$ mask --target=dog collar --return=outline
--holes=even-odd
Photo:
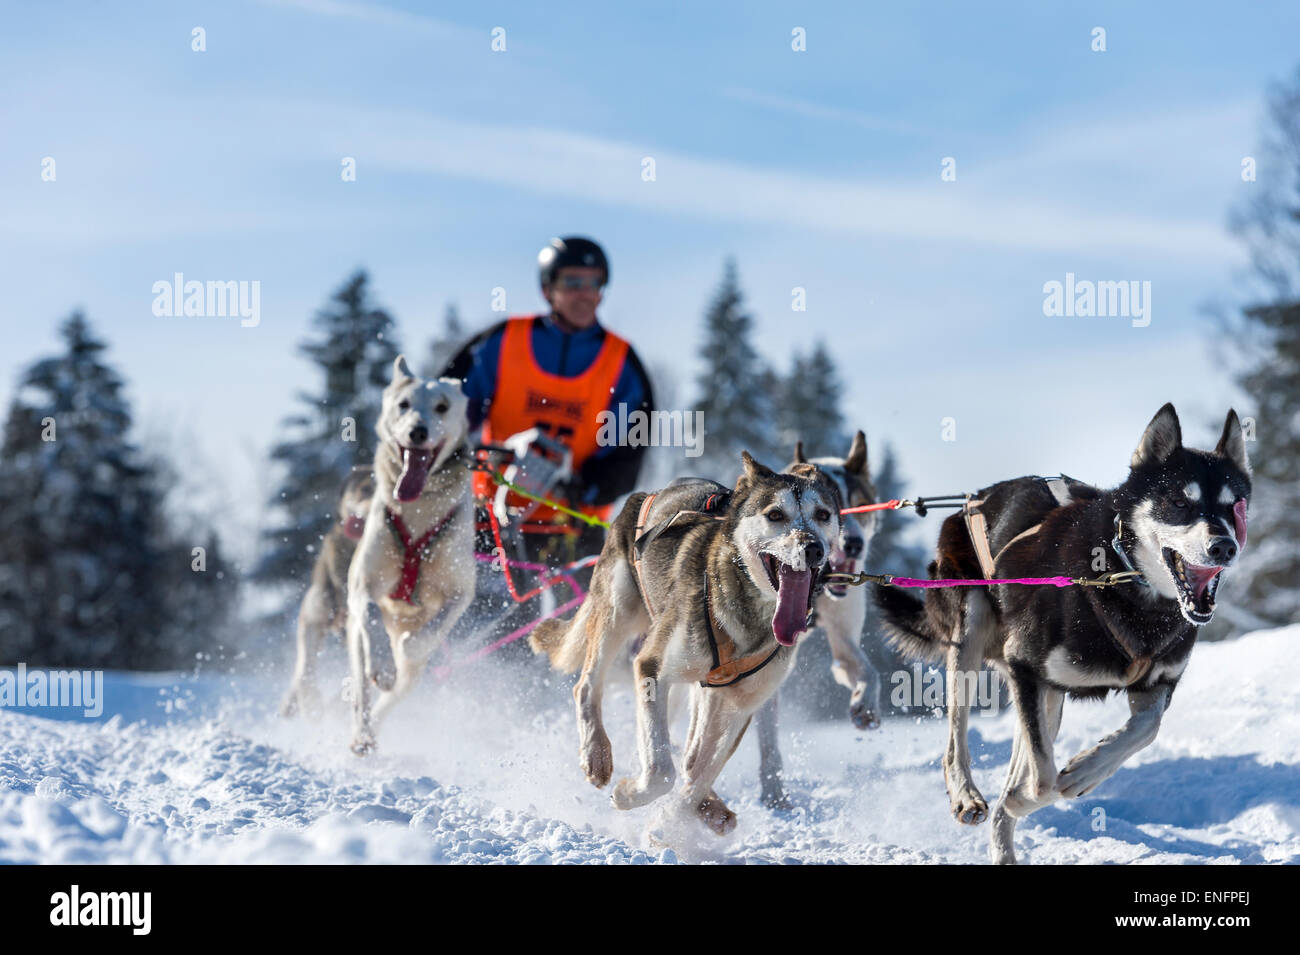
[[[1114,534],[1110,546],[1128,572],[1138,573],[1132,561],[1123,547],[1122,540],[1123,528],[1120,515],[1117,511],[1114,521]],[[1143,576],[1139,575],[1132,580],[1144,587],[1151,586]]]

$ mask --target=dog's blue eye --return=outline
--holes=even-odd
[[[1182,497],[1177,497],[1174,501],[1175,506],[1181,509],[1185,509],[1189,507],[1189,503],[1186,499]]]
[[[779,509],[774,508],[766,513],[766,518],[772,522],[782,522],[785,518],[784,512]]]

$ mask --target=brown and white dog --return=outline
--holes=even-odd
[[[616,809],[644,806],[670,790],[676,778],[669,737],[668,690],[673,683],[691,685],[691,720],[683,756],[681,800],[711,829],[720,835],[734,829],[737,819],[713,790],[715,780],[735,749],[756,710],[775,693],[794,659],[797,637],[806,630],[819,579],[840,533],[840,495],[831,479],[807,463],[780,475],[742,454],[744,470],[733,492],[712,481],[683,479],[652,495],[633,493],[611,527],[593,575],[590,593],[571,621],[550,621],[533,632],[530,642],[535,652],[546,652],[556,670],[583,669],[574,690],[580,741],[580,765],[589,782],[603,788],[613,775],[612,749],[601,720],[602,689],[608,668],[640,634],[646,635],[634,657],[641,774],[618,781],[611,796]]]
[[[395,360],[392,380],[383,393],[374,466],[375,493],[348,573],[347,624],[353,728],[352,751],[363,756],[376,748],[375,731],[381,719],[417,681],[427,661],[472,601],[475,585],[473,497],[467,461],[467,403],[457,379],[424,380],[412,374],[403,355]]]

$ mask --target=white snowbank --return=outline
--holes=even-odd
[[[275,715],[280,679],[108,675],[104,719],[95,722],[0,709],[0,862],[117,863],[329,862],[632,863],[663,861],[773,862],[984,862],[988,828],[962,828],[950,819],[938,758],[944,746],[944,723],[932,718],[889,720],[879,732],[859,733],[847,722],[783,727],[786,771],[796,810],[773,814],[758,804],[756,743],[747,738],[717,786],[741,819],[737,832],[722,841],[657,806],[622,814],[580,777],[568,683],[533,667],[500,667],[488,663],[464,670],[443,684],[429,678],[381,730],[379,756],[363,762],[348,754],[345,712],[337,702],[321,721],[282,721]],[[1020,825],[1017,841],[1022,860],[1037,863],[1122,862],[1300,862],[1300,626],[1197,647],[1158,739],[1089,797],[1048,807]],[[1122,698],[1100,704],[1068,703],[1057,751],[1058,764],[1122,724],[1128,713]],[[991,801],[999,789],[1010,753],[1011,716],[973,718],[972,746],[977,781]],[[633,771],[631,700],[624,685],[613,686],[605,707],[619,775]]]

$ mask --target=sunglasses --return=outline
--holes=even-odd
[[[557,279],[556,284],[559,288],[569,291],[577,291],[588,289],[599,292],[605,283],[604,277],[587,277],[567,275]]]

